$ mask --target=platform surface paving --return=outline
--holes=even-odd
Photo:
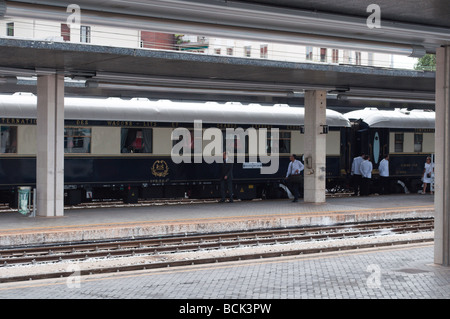
[[[275,215],[303,214],[348,213],[358,211],[375,211],[406,210],[411,211],[423,209],[433,209],[434,201],[432,195],[410,195],[396,195],[359,197],[327,198],[327,202],[323,204],[313,204],[301,202],[293,203],[289,199],[278,200],[236,201],[232,203],[227,203],[163,204],[151,206],[116,207],[81,209],[66,209],[64,217],[49,218],[39,217],[26,217],[18,213],[0,213],[0,230],[11,230],[20,228],[72,226],[119,223],[171,221],[176,220],[191,220],[205,218],[240,217],[245,217]]]
[[[59,298],[108,299],[112,298],[127,299],[151,298],[156,299],[291,299],[349,299],[428,299],[450,299],[450,269],[433,264],[433,245],[428,243],[397,247],[284,258],[195,266],[189,266],[158,270],[154,270],[86,276],[77,281],[71,278],[0,284],[0,298]]]

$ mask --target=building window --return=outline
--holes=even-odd
[[[361,52],[355,52],[355,64],[357,65],[361,65]]]
[[[414,134],[414,152],[422,152],[423,138],[423,134]]]
[[[1,126],[0,132],[1,136],[0,141],[0,153],[17,153],[17,127],[13,126]]]
[[[14,36],[14,23],[12,22],[8,23],[7,23],[6,27],[7,25],[7,28],[6,35],[9,36]]]
[[[368,64],[369,66],[373,66],[374,64],[374,54],[369,52],[368,55]]]
[[[327,49],[325,48],[320,48],[320,62],[327,62]]]
[[[81,26],[80,33],[80,42],[83,43],[90,43],[91,41],[91,27],[89,26]]]
[[[268,57],[268,45],[266,44],[260,46],[260,58],[264,58],[267,59]]]
[[[251,57],[251,46],[245,46],[244,49],[244,56],[247,57]]]
[[[121,153],[152,153],[152,143],[153,135],[152,129],[144,129],[126,128],[122,128],[121,133]]]
[[[396,153],[400,153],[403,152],[404,136],[404,134],[402,133],[395,133],[395,151]]]
[[[91,151],[90,147],[91,147],[91,128],[69,127],[64,128],[64,153],[90,153]]]
[[[233,47],[227,47],[227,55],[232,56],[233,54]]]
[[[61,37],[62,37],[64,41],[70,41],[70,26],[66,24],[61,24]]]
[[[215,48],[214,51],[215,54],[220,55],[221,53],[221,48]]]
[[[313,60],[313,48],[311,46],[307,46],[309,47],[306,47],[306,60],[311,61]]]
[[[351,58],[350,51],[348,50],[344,50],[343,53],[343,59],[344,63],[351,63]]]
[[[337,49],[333,49],[332,52],[332,63],[339,63],[339,50]]]

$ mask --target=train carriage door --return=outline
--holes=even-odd
[[[354,127],[355,134],[354,141],[354,145],[352,157],[353,158],[362,154],[362,153],[369,154],[368,152],[370,151],[369,147],[369,143],[371,144],[373,143],[369,141],[369,129],[367,124],[361,120],[359,120],[355,122]]]

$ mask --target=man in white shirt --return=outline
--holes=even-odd
[[[364,161],[361,163],[360,168],[362,178],[361,191],[361,196],[365,196],[369,195],[370,191],[370,183],[372,175],[373,166],[369,156],[365,154]]]
[[[379,167],[380,183],[381,183],[380,187],[382,195],[383,194],[388,194],[389,192],[389,183],[388,179],[389,175],[389,155],[386,155],[382,161],[380,162]]]
[[[353,187],[355,192],[354,192],[353,196],[358,196],[358,193],[362,192],[361,191],[361,178],[360,166],[363,161],[363,157],[366,155],[362,152],[361,156],[358,156],[353,159],[351,171]]]
[[[290,157],[291,162],[289,163],[286,175],[286,179],[288,183],[289,188],[293,191],[294,198],[293,202],[298,202],[299,192],[299,187],[301,187],[303,181],[301,177],[301,173],[304,169],[304,165],[300,161],[296,159],[296,155],[293,153]]]

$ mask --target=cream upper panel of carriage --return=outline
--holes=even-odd
[[[326,136],[326,156],[340,155],[341,136],[340,131],[333,131],[335,130],[327,132],[329,133]],[[292,148],[290,153],[299,154],[304,154],[304,135],[297,131],[292,131]]]
[[[389,139],[389,153],[434,153],[434,149],[435,143],[434,141],[435,133],[427,132],[422,133],[420,132],[404,132],[399,131],[395,132],[390,132]]]
[[[76,156],[79,155],[116,155],[133,153],[134,156],[141,154],[134,151],[123,150],[123,147],[126,142],[129,129],[121,127],[94,126],[92,127],[74,127],[66,126],[65,131],[64,147],[66,155]],[[32,155],[36,154],[36,125],[19,125],[17,126],[2,126],[2,154]],[[171,136],[173,129],[165,127],[150,128],[152,134],[150,135],[152,147],[147,153],[142,151],[142,155],[170,155],[174,142]],[[279,150],[280,154],[287,154],[291,153],[300,154],[304,153],[304,135],[297,130],[281,130],[279,133]],[[328,131],[326,145],[327,155],[340,155],[340,131]],[[136,129],[138,133],[126,144],[135,145],[142,137],[142,129]],[[266,151],[270,151],[274,141],[268,136],[266,142],[267,147]],[[203,149],[212,141],[202,139],[201,144]],[[247,146],[246,152],[252,149]]]

